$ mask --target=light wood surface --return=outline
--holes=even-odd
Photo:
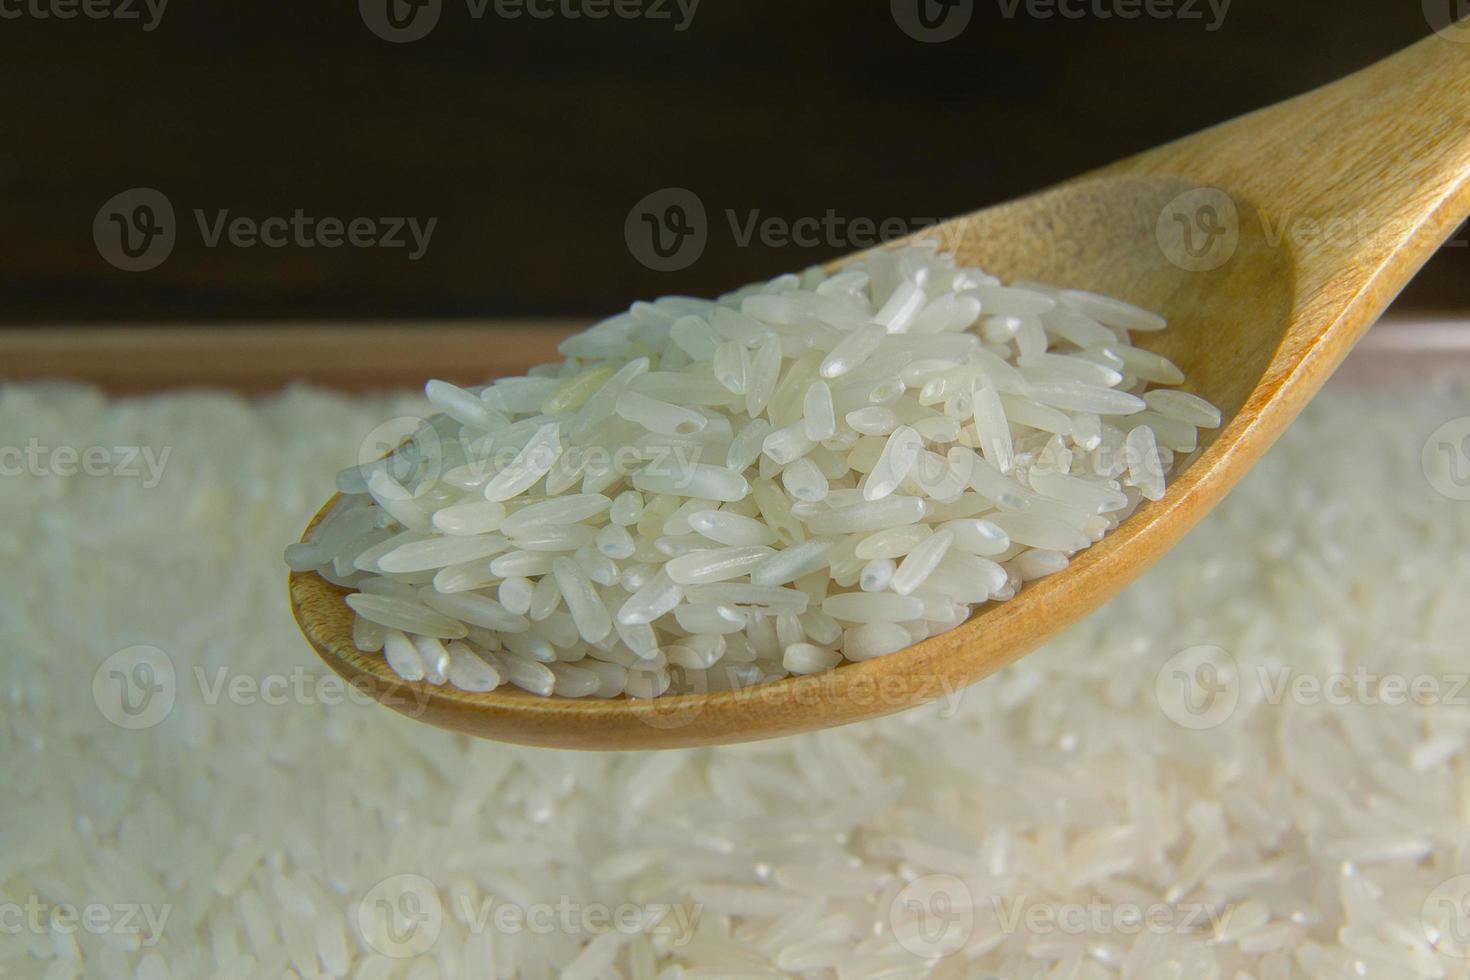
[[[59,381],[92,385],[109,395],[137,395],[205,387],[248,395],[273,393],[293,383],[306,383],[348,393],[422,388],[425,378],[436,377],[472,384],[523,373],[530,366],[558,359],[557,343],[589,322],[561,318],[537,320],[497,319],[421,324],[363,323],[299,326],[269,324],[175,327],[86,325],[0,329],[0,384]],[[1412,377],[1463,377],[1470,368],[1470,310],[1436,312],[1391,312],[1376,324],[1333,377],[1334,382],[1360,378],[1366,383],[1382,383],[1385,368],[1414,372]],[[1416,355],[1433,352],[1431,360]]]
[[[0,384],[54,381],[89,384],[110,395],[130,396],[203,387],[248,395],[271,394],[292,383],[308,383],[348,393],[422,388],[425,378],[436,377],[474,385],[498,377],[522,374],[529,366],[555,360],[559,341],[588,324],[584,319],[505,320],[500,319],[427,324],[345,323],[328,326],[251,325],[175,327],[91,326],[27,327],[0,331]],[[1379,321],[1332,377],[1333,382],[1380,384],[1387,380],[1462,378],[1470,374],[1470,310],[1389,314]]]
[[[885,658],[732,692],[668,697],[649,701],[544,699],[510,691],[481,695],[401,683],[380,658],[353,651],[343,592],[313,575],[292,575],[291,598],[304,634],[333,669],[398,701],[396,707],[424,721],[485,737],[542,745],[596,749],[658,748],[766,738],[870,718],[953,693],[1021,656],[1103,603],[1157,559],[1224,496],[1304,405],[1417,269],[1470,210],[1470,47],[1435,37],[1332,86],[1166,146],[1049,191],[956,220],[941,229],[949,249],[1007,279],[1030,278],[1110,293],[1167,314],[1172,328],[1139,341],[1172,358],[1188,375],[1187,386],[1220,406],[1228,422],[1187,461],[1163,500],[1143,506],[1115,532],[1077,557],[1067,572],[1028,585],[1015,600],[986,607],[962,627]],[[1169,259],[1156,234],[1160,217],[1181,193],[1203,186],[1225,192],[1238,212],[1238,245],[1229,260],[1210,271],[1192,271]],[[1368,233],[1342,236],[1275,234],[1333,220],[1352,222]]]
[[[60,378],[92,384],[111,394],[133,394],[189,386],[223,388],[246,393],[268,392],[299,381],[350,391],[421,386],[430,377],[479,384],[492,377],[522,374],[532,366],[557,359],[556,343],[586,323],[561,320],[356,324],[285,324],[222,326],[217,328],[97,326],[29,328],[0,331],[0,377],[10,380]]]

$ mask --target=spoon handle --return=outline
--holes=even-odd
[[[1259,221],[1259,229],[1241,229],[1291,253],[1297,278],[1298,321],[1322,329],[1345,320],[1366,327],[1470,212],[1470,21],[1465,21],[1335,83],[1124,161],[1111,171],[1179,175],[1229,193],[1242,222]]]

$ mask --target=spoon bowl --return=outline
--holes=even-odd
[[[962,626],[885,657],[736,690],[670,695],[649,700],[545,698],[510,688],[480,694],[401,680],[380,656],[353,648],[347,591],[307,572],[290,575],[290,601],[302,632],[327,665],[369,695],[414,719],[506,742],[579,749],[647,749],[727,743],[773,737],[872,718],[947,696],[1011,663],[1099,606],[1154,562],[1225,495],[1289,423],[1423,263],[1470,213],[1470,46],[1434,35],[1398,55],[1322,89],[1172,143],[1046,191],[946,222],[917,236],[939,240],[941,249],[1006,281],[1034,280],[1111,295],[1165,315],[1169,329],[1136,336],[1135,343],[1168,357],[1186,373],[1186,389],[1219,406],[1225,421],[1177,464],[1163,500],[1148,502],[1098,543],[1076,555],[1066,571],[1027,584],[1013,600],[983,606]]]

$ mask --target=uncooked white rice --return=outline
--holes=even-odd
[[[480,690],[490,677],[545,694],[548,675],[515,660],[557,665],[553,694],[576,696],[719,690],[883,655],[960,625],[971,606],[1012,598],[1025,582],[1057,572],[1129,515],[1142,499],[1159,500],[1175,455],[1194,451],[1198,427],[1218,427],[1221,413],[1189,392],[1147,387],[1184,381],[1175,365],[1130,343],[1130,330],[1162,330],[1163,319],[1113,298],[1032,284],[1009,287],[924,245],[875,254],[833,276],[817,270],[749,287],[712,302],[674,296],[642,304],[563,343],[564,361],[472,391],[433,381],[425,393],[440,414],[389,459],[368,459],[338,476],[345,496],[305,543],[287,547],[287,564],[371,595],[348,596],[356,616],[384,627],[460,642],[455,651],[485,661],[474,673],[425,669],[400,642],[386,661],[408,679],[454,684],[464,675]],[[735,587],[727,600],[699,601],[689,590],[716,583]],[[789,586],[797,607],[739,586]],[[881,555],[860,555],[872,537],[885,534]],[[603,683],[593,684],[575,671],[595,664]],[[618,685],[620,669],[639,673],[633,686]],[[800,616],[821,615],[815,635]],[[501,635],[469,637],[469,626]]]
[[[955,698],[874,723],[720,750],[583,754],[475,742],[348,698],[304,645],[285,605],[278,556],[319,503],[319,486],[352,457],[341,435],[424,410],[417,402],[351,401],[300,391],[254,404],[213,394],[108,402],[88,390],[0,388],[0,429],[23,445],[170,449],[163,477],[7,474],[0,481],[0,609],[6,664],[0,720],[0,974],[20,980],[352,977],[356,980],[584,976],[640,980],[735,976],[1276,979],[1470,976],[1463,941],[1444,928],[1463,905],[1470,770],[1463,639],[1470,634],[1470,507],[1432,492],[1421,471],[1420,448],[1440,422],[1469,414],[1470,389],[1326,392],[1216,512],[1122,596],[1044,649]],[[1285,671],[1294,679],[1422,677],[1438,695],[1423,705],[1278,694]],[[1198,644],[1225,648],[1224,673],[1199,675],[1239,694],[1233,711],[1201,729],[1171,691]],[[120,683],[172,681],[172,708],[135,715],[118,714]],[[626,906],[633,928],[620,934],[575,913]],[[91,931],[49,914],[61,904],[94,909]],[[512,661],[550,686],[567,666]],[[398,945],[384,933],[383,909],[402,912]],[[535,931],[517,920],[520,908],[548,913]],[[885,623],[855,630],[881,650]],[[125,653],[138,644],[159,648],[152,660]],[[1151,928],[1129,922],[1151,908]]]

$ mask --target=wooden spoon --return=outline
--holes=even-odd
[[[1227,422],[1181,463],[1163,500],[1145,505],[1063,573],[1028,584],[1014,600],[985,607],[961,627],[889,656],[739,690],[644,699],[546,699],[508,688],[484,695],[401,681],[378,655],[354,650],[345,591],[311,573],[290,575],[291,604],[302,631],[327,665],[374,697],[421,721],[483,737],[526,744],[584,749],[638,749],[715,744],[767,738],[872,718],[951,694],[1025,654],[1105,602],[1158,558],[1214,506],[1271,444],[1416,271],[1470,212],[1470,47],[1446,33],[1327,87],[1166,145],[1047,191],[947,222],[937,229],[945,250],[1006,280],[1029,279],[1105,292],[1165,314],[1169,330],[1139,335],[1139,342],[1172,359],[1187,374],[1186,388],[1219,405]]]

